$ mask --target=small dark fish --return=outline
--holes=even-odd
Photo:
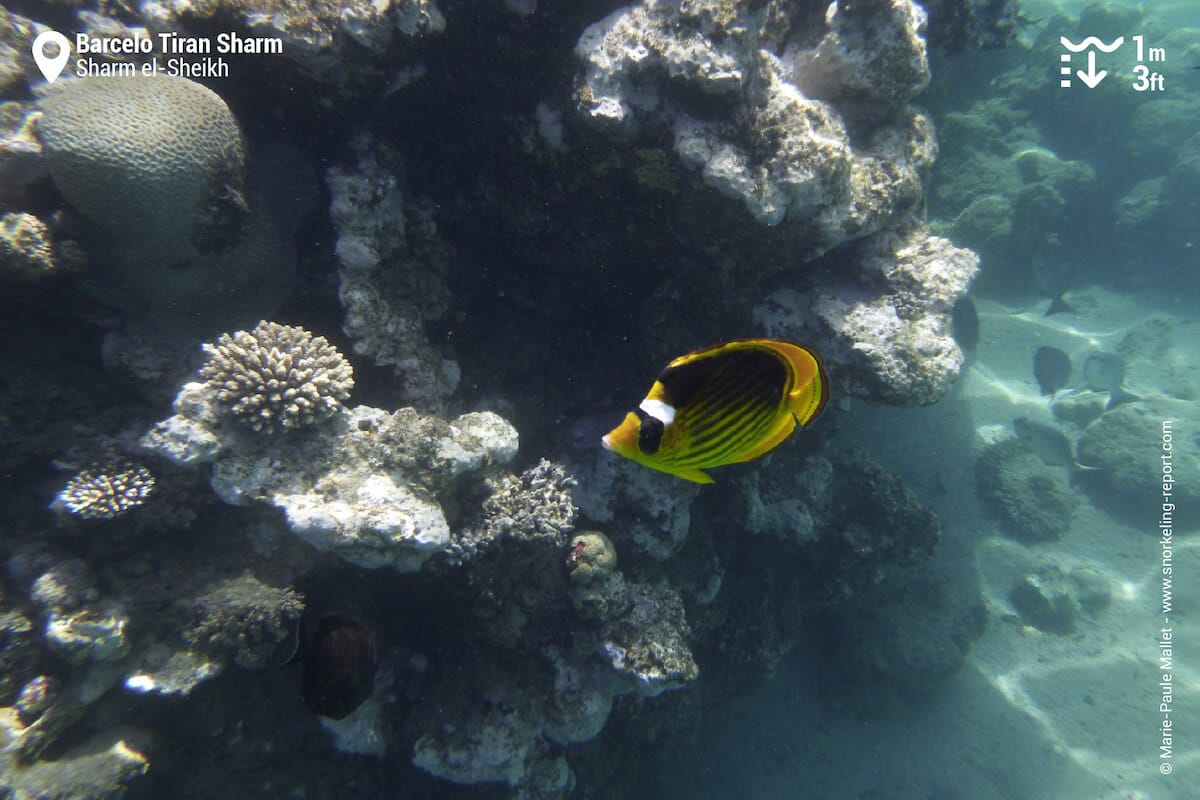
[[[979,340],[980,326],[977,310],[972,300],[966,296],[962,296],[953,306],[951,314],[951,329],[953,338],[965,351],[975,351]]]
[[[1043,316],[1048,317],[1057,313],[1076,313],[1076,308],[1069,303],[1060,292],[1052,300]]]
[[[1013,426],[1019,440],[1046,464],[1052,466],[1075,466],[1074,448],[1065,435],[1053,425],[1024,417],[1019,417],[1013,421]]]
[[[1034,374],[1043,395],[1051,395],[1065,387],[1072,371],[1070,357],[1063,351],[1054,347],[1044,346],[1035,351],[1033,368]]]
[[[1106,391],[1111,393],[1105,410],[1111,410],[1119,405],[1141,401],[1140,397],[1125,390],[1123,386],[1125,375],[1125,365],[1123,359],[1117,354],[1106,352],[1092,352],[1087,358],[1084,365],[1084,382],[1093,391]]]
[[[1142,398],[1121,388],[1117,388],[1110,393],[1109,401],[1106,405],[1106,411],[1110,411],[1117,406],[1128,403],[1139,402]]]
[[[1093,391],[1110,392],[1122,387],[1125,376],[1125,365],[1123,360],[1119,355],[1109,352],[1092,352],[1086,358],[1083,370],[1084,384]]]
[[[302,663],[302,692],[305,704],[314,714],[332,719],[343,719],[360,706],[371,694],[378,662],[374,635],[364,623],[349,615],[333,613],[320,616],[307,632],[301,627],[295,654],[285,663]]]

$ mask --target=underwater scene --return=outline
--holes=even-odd
[[[1200,797],[1200,0],[0,0],[0,800],[1184,800]]]

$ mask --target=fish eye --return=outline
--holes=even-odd
[[[643,413],[638,415],[639,419],[638,434],[638,446],[642,453],[648,455],[653,455],[659,448],[664,431],[664,426],[662,421]]]

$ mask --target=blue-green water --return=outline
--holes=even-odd
[[[0,8],[0,473],[0,795],[16,798],[789,798],[1151,800],[1200,796],[1200,664],[1199,434],[1200,7],[1194,1],[1096,4],[769,0],[321,3],[227,0],[209,5],[6,2]],[[736,362],[711,384],[662,369],[680,356],[732,339],[788,340],[812,350],[829,404],[763,457],[706,468],[711,486],[653,471],[600,445],[627,412],[656,433],[633,438],[649,463],[672,448],[754,451],[746,429],[779,379]]]

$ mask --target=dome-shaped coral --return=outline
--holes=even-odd
[[[244,150],[240,127],[223,99],[203,85],[181,78],[164,76],[149,78],[92,78],[64,82],[41,100],[37,131],[54,184],[74,207],[113,236],[136,230],[153,240],[192,243],[199,252],[220,252],[236,243],[244,211]]]
[[[155,479],[147,467],[120,460],[94,465],[77,473],[57,495],[56,502],[70,514],[87,519],[111,519],[143,504],[155,488]]]
[[[323,337],[315,337],[303,328],[262,321],[251,332],[241,331],[220,336],[215,344],[203,345],[209,359],[199,373],[213,390],[221,408],[255,431],[270,433],[302,427],[332,416],[337,413],[353,386],[352,365]]]

